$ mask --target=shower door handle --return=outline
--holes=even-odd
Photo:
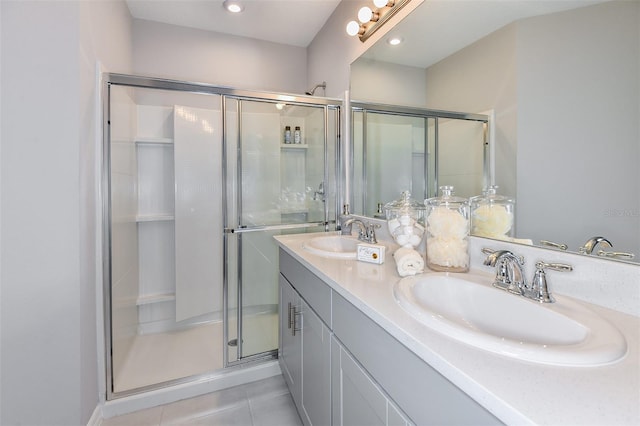
[[[223,231],[226,234],[238,234],[252,232],[269,231],[286,230],[302,228],[317,227],[324,226],[328,224],[328,222],[320,221],[322,222],[316,222],[298,223],[275,225],[253,226],[249,227],[243,225],[237,228],[224,228]]]

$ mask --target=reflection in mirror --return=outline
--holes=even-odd
[[[424,2],[387,35],[401,35],[409,43],[394,52],[383,38],[352,65],[351,96],[356,99],[396,104],[405,99],[407,104],[447,110],[495,112],[495,181],[501,193],[516,200],[516,237],[568,246],[568,251],[577,252],[594,236],[603,236],[612,243],[612,247],[595,250],[589,255],[608,257],[614,252],[623,254],[612,258],[627,260],[623,253],[635,253],[634,262],[640,258],[640,82],[640,1],[582,2],[530,2],[515,0],[506,2]],[[470,29],[475,31],[475,36],[445,53],[440,46],[453,44],[454,34],[468,35]],[[504,21],[482,31],[480,15],[503,16]],[[375,73],[400,76],[392,84],[380,85]],[[391,88],[366,92],[365,87]],[[469,16],[469,9],[474,9],[477,17]]]
[[[487,130],[488,117],[484,115],[406,108],[360,103],[352,103],[353,174],[353,213],[374,216],[382,214],[381,206],[396,199],[402,191],[408,190],[417,201],[436,196],[438,187],[442,185],[453,185],[458,196],[467,197],[479,195],[489,179],[488,173]]]

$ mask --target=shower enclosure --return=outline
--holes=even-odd
[[[454,185],[457,196],[468,197],[479,194],[489,184],[492,174],[490,168],[489,117],[485,115],[356,102],[351,102],[351,108],[353,167],[352,212],[369,216],[381,214],[380,206],[397,199],[402,190],[409,190],[415,199],[420,200],[436,196],[439,185]]]
[[[108,399],[202,378],[245,363],[272,359],[277,355],[278,338],[277,311],[278,252],[272,236],[277,234],[325,230],[335,223],[338,154],[339,102],[326,99],[244,91],[199,84],[111,74],[105,78],[105,138],[103,158],[105,320]],[[284,143],[284,128],[299,129],[297,143]]]

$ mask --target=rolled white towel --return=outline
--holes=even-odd
[[[400,247],[394,252],[393,256],[395,260],[398,273],[401,277],[412,276],[424,272],[424,260],[421,254],[412,248]]]

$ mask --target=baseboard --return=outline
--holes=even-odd
[[[102,413],[102,404],[98,404],[95,408],[87,424],[87,426],[101,426],[103,418]]]

